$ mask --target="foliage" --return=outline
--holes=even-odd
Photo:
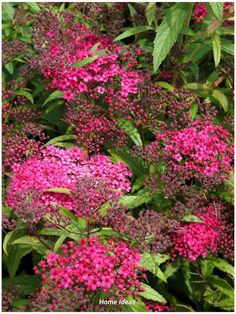
[[[2,112],[3,146],[3,311],[60,311],[65,312],[128,311],[133,312],[160,311],[234,311],[233,266],[234,253],[233,192],[233,129],[234,5],[228,2],[190,3],[161,2],[157,3],[84,3],[4,2],[2,8],[3,55],[2,83],[3,106]]]

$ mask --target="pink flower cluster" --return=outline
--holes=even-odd
[[[46,260],[42,260],[35,269],[36,274],[41,274],[42,284],[48,286],[48,290],[51,286],[61,289],[67,289],[72,287],[81,286],[85,288],[85,293],[90,292],[99,291],[110,294],[115,297],[131,295],[137,295],[139,291],[143,291],[138,273],[142,269],[137,265],[140,261],[140,255],[138,254],[125,243],[110,239],[106,245],[99,242],[98,238],[91,238],[88,240],[82,239],[79,245],[71,241],[61,246],[61,251],[62,255],[52,253],[47,256]]]
[[[81,149],[77,147],[66,150],[57,148],[53,146],[49,146],[43,151],[41,159],[35,158],[30,159],[22,164],[15,164],[13,167],[13,174],[10,186],[8,191],[7,202],[11,206],[17,210],[19,198],[25,198],[34,191],[35,194],[40,195],[39,203],[44,206],[49,211],[54,204],[64,206],[73,211],[79,216],[88,216],[92,215],[95,208],[101,205],[108,200],[116,198],[122,193],[130,191],[130,183],[128,179],[132,174],[123,163],[119,163],[113,164],[107,156],[101,155],[97,155],[90,158]],[[47,192],[46,190],[53,188],[66,188],[71,190],[72,195],[56,192]],[[84,191],[83,186],[89,186],[89,190]],[[107,191],[104,195],[104,190]]]
[[[170,312],[171,310],[169,306],[164,304],[158,303],[151,301],[145,301],[145,305],[149,313],[150,312]]]
[[[172,166],[174,171],[179,172],[187,172],[192,174],[192,176],[198,175],[210,177],[211,178],[216,176],[223,180],[226,178],[232,169],[233,151],[232,135],[230,135],[228,131],[221,126],[215,126],[208,122],[202,122],[198,119],[191,126],[184,129],[171,132],[172,131],[165,131],[162,135],[158,135],[157,139],[165,141],[164,151],[163,155],[165,160]]]
[[[197,23],[201,23],[203,19],[207,16],[208,11],[204,4],[202,3],[197,3],[194,9],[194,11],[192,15],[193,18],[197,20],[196,21]]]
[[[180,230],[176,233],[174,237],[173,242],[174,247],[172,251],[172,256],[175,257],[176,253],[186,259],[193,261],[200,257],[206,257],[210,253],[218,253],[218,246],[220,239],[220,233],[221,223],[218,217],[214,207],[211,203],[204,210],[201,214],[195,215],[201,219],[203,223],[197,222],[185,223]]]
[[[103,94],[114,95],[114,89],[111,85],[119,79],[119,87],[122,96],[126,97],[130,94],[137,94],[138,90],[138,84],[143,81],[143,77],[139,71],[132,71],[131,68],[138,62],[131,58],[126,66],[121,66],[120,59],[121,48],[110,40],[107,36],[96,35],[88,30],[84,25],[76,24],[65,30],[68,41],[65,47],[60,43],[55,41],[52,36],[48,49],[39,57],[43,59],[44,55],[54,61],[61,67],[53,68],[53,61],[43,71],[44,77],[51,80],[51,82],[48,87],[61,90],[64,94],[64,99],[69,101],[85,92],[90,94],[92,92]],[[85,66],[76,67],[72,65],[88,57],[96,59]],[[97,51],[93,52],[90,50],[97,44]]]

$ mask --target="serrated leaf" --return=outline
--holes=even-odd
[[[25,90],[21,89],[20,89],[16,91],[15,90],[14,95],[23,96],[27,98],[33,105],[34,103],[34,102],[33,98],[31,94]]]
[[[221,41],[220,37],[216,32],[212,37],[213,53],[214,57],[215,67],[217,67],[219,65],[221,57]]]
[[[4,66],[11,75],[13,74],[14,70],[13,64],[14,63],[10,62],[4,65]]]
[[[3,13],[2,18],[3,16],[3,20],[12,20],[14,15],[14,9],[12,5],[12,3],[7,2],[3,2],[5,3],[2,3]]]
[[[118,123],[119,127],[125,131],[125,132],[132,140],[136,145],[140,146],[144,145],[142,143],[141,137],[137,129],[132,122],[122,118],[120,118],[119,120],[118,118]]]
[[[32,10],[36,12],[40,11],[40,8],[37,3],[33,2],[27,2],[27,4]]]
[[[162,254],[155,254],[145,253],[141,255],[141,262],[140,266],[145,268],[163,281],[167,283],[167,280],[164,274],[160,268],[159,265],[160,265],[169,259],[169,256]]]
[[[228,110],[228,100],[226,96],[220,91],[216,89],[215,89],[212,94],[212,95],[219,103],[222,107],[225,112],[229,111]]]
[[[213,287],[225,294],[232,297],[233,299],[234,291],[234,290],[232,286],[225,280],[215,275],[211,275],[206,278],[206,279]]]
[[[112,157],[114,159],[119,162],[119,161],[123,161],[127,166],[133,173],[135,175],[138,177],[143,175],[147,174],[147,168],[145,163],[141,158],[132,156],[130,152],[126,151],[114,151],[111,149],[108,150]]]
[[[155,85],[159,86],[171,91],[174,90],[174,87],[170,84],[166,82],[162,81],[158,81],[160,82],[156,82]]]
[[[35,250],[42,255],[45,256],[49,251],[40,241],[40,240],[33,236],[24,236],[20,238],[19,238],[11,243],[13,244],[20,245],[22,245],[23,248],[27,250],[28,249]],[[45,239],[44,242],[46,243]]]
[[[79,68],[92,63],[97,59],[100,57],[97,55],[92,57],[87,57],[82,60],[77,62],[73,64],[73,67],[78,68]]]
[[[25,299],[21,299],[17,300],[14,300],[12,303],[12,307],[15,308],[21,308],[23,307],[31,304],[29,300]]]
[[[138,299],[134,299],[130,297],[127,297],[124,299],[130,303],[128,304],[121,305],[122,311],[127,312],[147,312],[147,310],[144,303],[140,300]]]
[[[156,2],[151,2],[146,6],[145,15],[149,26],[150,26],[155,18],[157,9]]]
[[[154,42],[153,60],[154,66],[154,72],[156,72],[162,62],[170,51],[172,47],[177,40],[179,34],[183,27],[187,12],[186,8],[187,8],[186,4],[182,3],[178,3],[170,8],[167,14],[164,18],[161,24],[157,29],[156,36]]]
[[[61,235],[57,240],[55,243],[54,250],[54,252],[57,252],[67,237],[66,235]]]
[[[159,293],[155,290],[149,286],[143,283],[142,282],[141,287],[145,289],[145,291],[143,292],[139,292],[139,295],[146,299],[162,303],[166,303],[166,301],[164,297]]]
[[[224,272],[225,272],[234,277],[234,267],[225,260],[222,259],[217,257],[212,256],[207,260],[211,261],[214,266],[215,267]]]
[[[223,2],[209,2],[209,4],[215,17],[217,18],[219,22],[222,22],[223,20],[224,4]]]
[[[176,260],[167,266],[166,271],[165,269],[164,274],[166,278],[167,279],[173,275],[181,266],[181,264],[180,259],[176,259]]]
[[[46,146],[56,144],[56,143],[65,141],[70,140],[74,140],[75,138],[75,136],[71,134],[65,134],[67,135],[62,135],[54,138],[48,141],[45,145]]]
[[[58,188],[54,187],[56,188],[50,188],[45,190],[44,192],[51,192],[60,193],[64,194],[71,195],[72,193],[70,189],[61,187],[56,187]]]
[[[190,108],[190,117],[194,120],[195,119],[198,112],[198,107],[197,103],[193,103]]]
[[[225,39],[221,39],[221,47],[222,51],[223,51],[234,56],[234,43],[232,41]]]
[[[57,90],[55,91],[49,95],[49,96],[45,101],[42,106],[43,107],[48,103],[51,101],[54,101],[52,100],[63,98],[63,92]]]
[[[21,259],[32,251],[32,248],[27,247],[29,248],[12,247],[9,254],[8,259],[7,268],[9,275],[9,276],[12,280],[15,276],[20,264]],[[16,239],[14,242],[17,241]],[[12,243],[13,245],[13,242]]]
[[[15,233],[15,230],[13,230],[9,232],[5,235],[3,243],[3,250],[7,256],[8,254],[7,249],[9,242]]]
[[[186,223],[187,222],[193,222],[200,223],[204,224],[204,221],[203,221],[198,217],[194,215],[190,214],[186,215],[183,217],[183,219]]]
[[[147,194],[139,195],[134,195],[122,196],[120,199],[120,203],[121,203],[127,207],[128,209],[132,209],[141,205],[147,203],[151,200],[151,195],[150,197],[149,193],[145,193]]]
[[[114,42],[118,41],[123,39],[137,34],[142,33],[146,31],[153,30],[153,27],[149,26],[136,26],[138,27],[134,27],[130,28],[115,38],[113,41]]]

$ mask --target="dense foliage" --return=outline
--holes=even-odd
[[[4,2],[2,15],[3,49],[2,93],[3,97],[2,118],[3,140],[3,311],[38,311],[49,312],[110,311],[151,312],[174,311],[234,311],[233,268],[234,251],[233,192],[233,128],[234,6],[231,2],[188,3],[66,3]]]

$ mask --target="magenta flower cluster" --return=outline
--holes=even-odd
[[[110,239],[106,245],[99,242],[98,238],[91,238],[88,240],[82,239],[79,245],[71,241],[61,246],[61,255],[54,253],[49,254],[46,259],[41,261],[38,268],[35,267],[36,274],[40,273],[43,285],[53,288],[66,289],[75,286],[83,286],[86,292],[102,291],[103,293],[107,293],[113,296],[120,297],[124,295],[137,295],[139,291],[143,291],[141,286],[140,277],[138,273],[142,269],[137,265],[140,261],[140,255],[123,242]]]
[[[51,206],[64,206],[73,211],[79,216],[84,216],[89,217],[97,207],[101,205],[109,199],[113,199],[130,190],[130,183],[128,178],[131,176],[131,173],[122,162],[113,164],[107,156],[103,155],[97,155],[90,158],[79,148],[77,147],[66,150],[52,146],[48,146],[42,153],[42,158],[33,158],[28,160],[22,164],[15,164],[13,167],[13,175],[8,192],[7,203],[17,210],[19,198],[24,198],[28,196],[33,192],[37,195],[42,195],[34,206],[42,204],[45,206],[45,211],[50,212]],[[81,199],[81,203],[75,201],[75,194],[79,194],[80,190],[80,186],[85,180],[90,180],[90,195],[84,195],[84,199],[90,198],[91,202],[87,208],[87,212],[85,212],[84,204]],[[58,192],[47,192],[47,190],[54,188],[66,188],[70,190],[72,194],[70,195]],[[104,190],[108,191],[107,192],[104,199]]]
[[[184,172],[191,173],[193,177],[197,174],[204,176],[211,177],[218,176],[222,180],[228,177],[228,175],[232,169],[233,149],[232,137],[227,130],[220,126],[215,126],[210,122],[204,122],[197,120],[189,127],[175,131],[166,131],[161,135],[156,136],[158,140],[163,140],[164,144],[164,150],[163,155],[164,159],[168,161],[169,165],[172,166],[174,171],[178,173]]]

